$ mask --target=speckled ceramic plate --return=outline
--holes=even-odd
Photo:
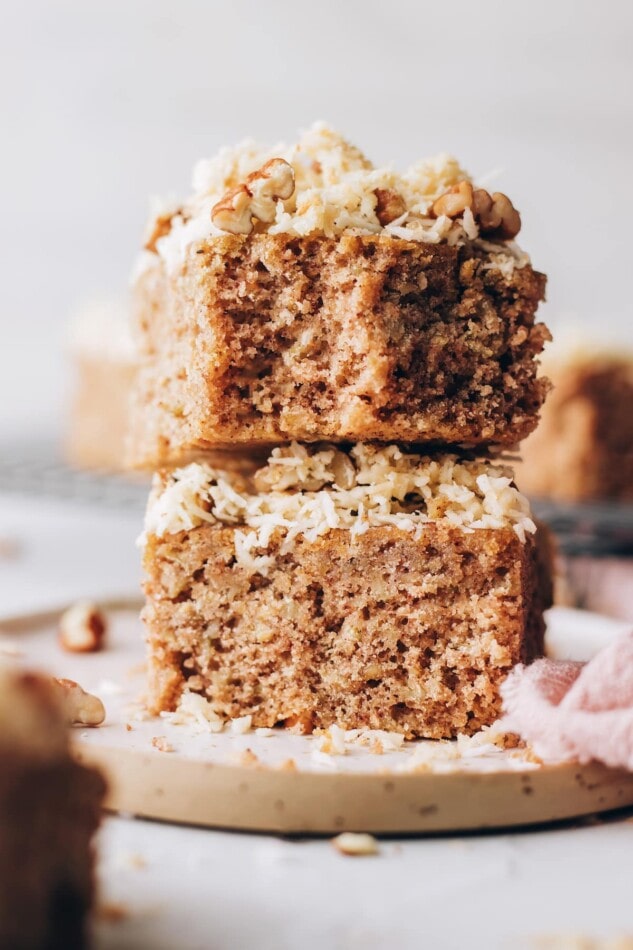
[[[242,731],[243,723],[214,734],[202,725],[176,723],[165,718],[148,717],[141,706],[144,678],[141,630],[136,609],[110,603],[108,648],[96,655],[65,654],[57,643],[55,614],[16,618],[0,623],[0,657],[7,662],[42,669],[73,679],[102,698],[107,708],[107,721],[98,729],[76,730],[74,737],[78,758],[103,767],[111,784],[107,804],[110,809],[163,820],[216,827],[289,833],[335,833],[346,830],[392,833],[417,833],[485,829],[550,822],[633,805],[633,774],[611,770],[596,764],[581,767],[576,763],[537,763],[520,750],[503,750],[484,742],[439,744],[429,741],[412,742],[391,750],[387,741],[362,745],[367,736],[349,735],[342,754],[323,752],[323,738],[296,736],[282,730]],[[551,613],[552,636],[558,644],[565,635],[559,619],[562,615],[569,629],[570,613],[561,614]]]

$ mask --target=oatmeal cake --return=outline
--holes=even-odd
[[[544,407],[540,427],[521,446],[522,463],[517,466],[517,480],[522,490],[532,495],[566,501],[610,500],[633,501],[633,353],[610,351],[586,344],[572,345],[563,336],[546,358],[547,371],[555,387]]]
[[[448,454],[431,459],[391,446],[357,445],[346,451],[330,446],[293,445],[273,450],[268,463],[248,478],[221,473],[200,462],[157,476],[147,512],[144,551],[146,603],[144,614],[149,647],[150,705],[155,712],[175,709],[182,697],[195,692],[207,700],[211,713],[228,719],[250,714],[255,727],[282,723],[306,732],[335,723],[342,727],[388,729],[409,735],[439,738],[475,732],[499,713],[499,685],[514,663],[529,661],[543,651],[543,609],[549,603],[527,501],[514,487],[510,472],[488,462],[460,460]]]
[[[404,174],[374,167],[360,152],[326,127],[318,124],[293,146],[262,150],[244,144],[196,167],[193,197],[179,207],[165,207],[153,218],[137,273],[133,312],[140,350],[140,367],[134,394],[128,461],[149,468],[179,464],[210,448],[246,449],[292,441],[383,441],[431,445],[510,446],[534,429],[548,384],[537,376],[538,356],[549,333],[534,317],[546,282],[514,241],[521,218],[505,195],[478,188],[455,160],[445,156],[416,164]]]
[[[118,301],[96,301],[80,310],[72,322],[69,334],[68,347],[73,373],[68,422],[64,449],[67,460],[73,467],[81,469],[119,471],[124,467],[125,440],[129,418],[129,401],[137,366],[137,355],[129,325],[128,306]]]
[[[88,946],[87,916],[92,904],[94,891],[94,856],[91,842],[98,825],[105,785],[98,772],[77,764],[70,755],[66,720],[58,690],[50,679],[29,673],[13,672],[0,668],[0,946],[17,950],[41,950],[48,947],[75,950]]]

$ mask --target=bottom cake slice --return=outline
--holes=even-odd
[[[158,477],[148,509],[144,556],[147,602],[144,612],[148,635],[150,672],[149,702],[154,711],[173,710],[186,691],[203,695],[216,715],[227,718],[251,715],[254,726],[292,725],[304,732],[334,724],[344,727],[394,730],[409,736],[439,738],[474,732],[495,720],[500,710],[499,685],[515,663],[528,661],[543,651],[543,608],[549,604],[527,502],[511,483],[511,473],[485,462],[461,462],[449,455],[433,460],[389,447],[355,446],[350,452],[294,445],[274,451],[267,465],[247,480],[195,465]]]

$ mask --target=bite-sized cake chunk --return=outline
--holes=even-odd
[[[99,772],[76,763],[69,751],[67,713],[61,701],[59,688],[50,679],[34,674],[0,669],[0,946],[17,950],[38,950],[50,947],[77,950],[88,946],[88,915],[94,898],[94,858],[92,838],[98,826],[105,787]]]
[[[522,461],[517,467],[517,479],[521,489],[532,495],[571,502],[593,500],[633,500],[633,353],[603,350],[599,344],[572,346],[564,337],[547,358],[547,370],[555,386],[545,404],[539,428],[520,446]]]
[[[227,719],[251,714],[255,726],[288,725],[308,732],[317,727],[376,728],[435,738],[475,732],[499,714],[499,684],[514,664],[531,660],[543,650],[543,609],[549,602],[548,583],[543,584],[528,504],[512,485],[509,473],[486,462],[459,461],[450,455],[434,460],[389,447],[357,446],[346,452],[330,447],[305,448],[297,445],[274,450],[268,464],[248,479],[228,477],[197,463],[158,478],[148,507],[144,557],[147,602],[144,612],[149,647],[150,705],[155,711],[173,710],[185,694],[196,693],[208,700],[211,713]]]
[[[446,157],[419,164],[403,175],[375,167],[331,131],[319,127],[271,161],[270,154],[237,149],[198,169],[194,198],[156,219],[137,278],[134,309],[141,361],[134,402],[129,450],[130,463],[147,467],[172,464],[210,448],[244,448],[296,440],[369,441],[478,446],[514,444],[534,429],[548,384],[537,377],[537,358],[549,334],[534,318],[546,282],[512,240],[521,224],[507,197],[477,189],[455,161]]]

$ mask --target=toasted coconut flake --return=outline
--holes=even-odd
[[[514,487],[511,470],[487,461],[464,461],[451,454],[432,458],[404,451],[395,445],[379,447],[358,443],[347,454],[336,448],[312,448],[296,443],[273,450],[266,465],[255,473],[252,482],[197,462],[174,471],[165,480],[157,480],[147,511],[144,534],[160,537],[206,523],[234,525],[236,562],[254,572],[266,574],[274,561],[268,552],[273,536],[282,532],[281,554],[289,552],[298,536],[312,542],[332,529],[348,529],[354,537],[374,526],[388,525],[410,532],[420,532],[427,523],[445,520],[464,531],[512,527],[521,541],[536,530],[528,500]],[[343,477],[340,455],[347,460]]]

